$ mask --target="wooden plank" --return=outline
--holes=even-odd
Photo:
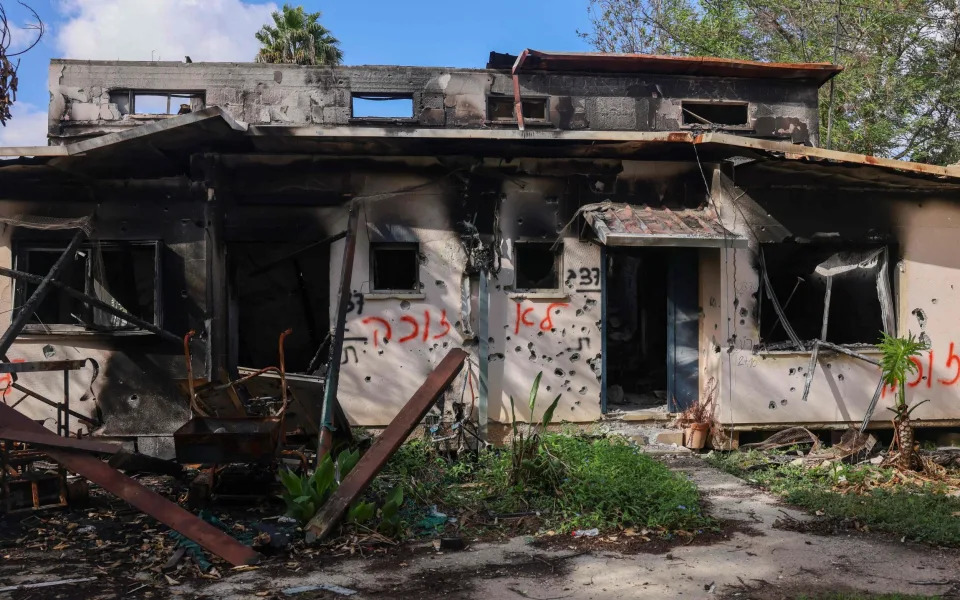
[[[461,370],[468,355],[464,350],[455,347],[447,354],[377,439],[343,481],[337,490],[308,524],[306,534],[307,542],[311,543],[327,536],[341,518],[347,509],[363,492],[389,459],[421,421],[435,401],[452,382]]]

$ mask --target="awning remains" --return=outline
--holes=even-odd
[[[696,209],[687,208],[676,210],[665,207],[636,206],[628,204],[603,203],[584,207],[582,213],[587,222],[593,227],[601,243],[610,246],[665,246],[688,247],[747,247],[747,239],[726,230],[722,225],[715,211],[710,206]]]

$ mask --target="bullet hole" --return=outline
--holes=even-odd
[[[440,288],[444,289],[446,288],[446,284],[444,281],[440,280],[435,280],[435,285]]]
[[[828,369],[831,369],[832,367],[832,363],[826,363],[825,367]]]
[[[564,380],[563,384],[561,385],[566,386],[570,386],[568,385],[572,382],[569,380]]]
[[[797,372],[798,374],[803,372],[803,367],[797,367]]]
[[[795,392],[796,390],[796,388],[795,387],[791,387],[790,390],[790,392]]]
[[[42,350],[45,358],[50,358],[54,356],[56,352],[53,346],[47,343]]]
[[[488,337],[488,343],[494,343],[494,338],[492,337]]]
[[[714,327],[715,330],[718,329],[718,323],[716,323],[715,322]]]
[[[569,374],[570,377],[575,377],[576,373],[574,370],[570,370],[568,374]]]
[[[581,309],[577,309],[575,312],[576,316],[582,316],[584,313],[585,312]]]
[[[531,350],[529,357],[528,357],[531,362],[532,362],[536,361],[537,357],[536,353],[532,351]]]
[[[181,298],[186,299],[188,298],[188,293],[186,289],[182,289],[180,292],[180,294]]]
[[[539,331],[537,334],[538,337],[543,337],[544,333],[543,331]]]
[[[564,371],[561,369],[557,368],[556,370],[555,368],[554,374],[558,377],[563,377],[564,375]]]
[[[548,363],[552,363],[554,359],[551,357],[546,357],[546,362]]]
[[[364,378],[365,382],[370,382],[371,380],[371,376],[367,376]]]
[[[361,352],[362,354],[366,354],[367,352],[366,350],[362,350]]]
[[[518,218],[517,220],[517,224],[519,225],[523,225],[523,220],[522,218]]]
[[[559,357],[561,356],[565,353],[562,351],[558,353],[554,356]]]
[[[551,333],[556,333],[556,328],[551,328]]]
[[[775,409],[776,409],[776,404],[775,402],[771,400],[769,403],[768,408],[772,410]]]
[[[931,338],[929,336],[925,331],[921,331],[919,338],[919,341],[927,346],[931,346],[932,344]]]
[[[579,393],[581,395],[582,395],[586,394],[587,390],[587,388],[588,387],[584,386],[580,388]]]
[[[783,400],[782,398],[780,402],[781,406],[786,406],[788,402],[788,400],[784,398]]]
[[[747,309],[745,308],[740,308],[739,313],[741,317],[746,317],[748,313]]]
[[[551,391],[551,386],[547,385],[549,386],[546,386],[546,391]]]
[[[569,357],[570,362],[575,362],[579,360],[580,360],[580,354],[578,353],[572,353]]]
[[[919,326],[923,329],[926,325],[927,317],[922,308],[917,308],[910,312],[917,318]]]
[[[568,392],[572,392],[572,388],[571,387],[567,387],[566,390]]]
[[[511,341],[511,336],[506,336],[505,340],[507,341]]]
[[[521,352],[522,350],[521,346],[516,346],[515,349],[516,352]]]
[[[528,349],[533,350],[534,346],[533,342],[528,342],[527,347]]]
[[[938,300],[936,298],[932,298],[934,299],[931,299],[931,303],[933,304],[937,304]]]
[[[738,307],[740,302],[738,298],[735,298],[733,302],[733,306],[736,307]]]
[[[456,329],[460,329],[461,327],[461,323],[459,320],[455,322],[454,327]]]
[[[721,351],[721,347],[718,345],[716,345],[714,351],[716,353],[720,353]]]
[[[597,300],[590,298],[589,297],[586,301],[586,306],[591,307],[597,304]]]
[[[581,402],[579,401],[581,400],[578,400],[574,401],[574,404],[578,406],[579,406]]]
[[[445,341],[445,342],[442,343],[442,347],[445,348],[447,348],[449,344],[449,343]]]
[[[498,360],[502,360],[505,358],[504,354],[500,353],[495,353],[488,355],[488,361]]]
[[[789,371],[789,375],[793,375],[796,373],[796,369],[794,368],[790,368]]]
[[[842,381],[844,380],[844,376],[842,373],[838,375],[838,380]]]
[[[382,341],[383,344],[386,345],[390,343],[390,340],[385,338]]]
[[[582,327],[581,328],[581,332],[584,332],[584,334],[587,330],[588,329],[584,326]]]
[[[405,300],[402,300],[400,304],[400,308],[405,311],[409,309],[411,305],[409,301]]]
[[[383,355],[384,353],[385,352],[381,349],[378,350],[378,355]]]
[[[739,324],[741,325],[745,325],[745,321],[744,319],[740,319]]]

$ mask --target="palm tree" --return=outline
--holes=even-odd
[[[907,376],[916,372],[917,368],[912,359],[928,348],[927,343],[910,334],[905,338],[892,336],[884,333],[878,348],[882,353],[881,366],[883,382],[896,388],[895,406],[887,409],[894,412],[895,431],[900,449],[899,464],[902,468],[912,469],[914,460],[914,433],[909,415],[921,404],[930,400],[928,398],[911,406],[907,405],[906,396]]]
[[[286,3],[280,11],[271,13],[275,26],[265,25],[256,34],[257,39],[262,45],[256,57],[256,62],[310,65],[337,65],[342,62],[343,54],[339,47],[339,41],[323,26],[318,21],[321,16],[320,12],[306,13],[301,5],[295,8]]]

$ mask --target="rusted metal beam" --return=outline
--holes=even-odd
[[[452,382],[461,370],[468,355],[463,349],[455,348],[447,354],[405,405],[350,472],[319,512],[308,524],[306,534],[308,542],[320,540],[329,534],[348,508],[362,493],[426,414],[435,401]]]
[[[16,338],[31,318],[38,307],[53,287],[51,283],[58,279],[73,259],[80,244],[86,236],[84,230],[78,230],[67,247],[48,272],[40,281],[37,288],[20,309],[7,329],[0,338],[0,356],[5,356]]]
[[[93,456],[65,450],[47,450],[45,454],[65,468],[97,484],[133,506],[175,530],[235,566],[250,565],[258,563],[261,556],[251,548],[242,544],[225,533],[118,471]],[[0,403],[0,421],[11,427],[40,435],[55,435],[16,410]]]
[[[324,397],[316,458],[317,465],[333,447],[333,433],[338,402],[337,396],[340,366],[347,311],[351,295],[351,284],[359,218],[359,204],[355,199],[349,206],[348,222],[345,238],[338,299],[337,319],[335,324],[329,356],[327,372],[325,380]]]
[[[0,426],[0,439],[26,443],[43,447],[60,448],[70,450],[77,450],[102,454],[115,454],[121,450],[121,446],[114,444],[92,440],[71,438],[54,435],[50,433],[42,433],[4,426]]]
[[[86,358],[79,360],[34,361],[17,363],[0,363],[0,373],[46,372],[51,371],[77,370],[83,368],[87,362]]]
[[[180,344],[183,339],[151,323],[115,307],[98,299],[78,291],[59,281],[51,281],[50,284],[62,292],[92,307],[117,317],[155,334],[166,340]],[[43,281],[42,277],[4,267],[0,267],[0,274],[13,278],[37,284]]]
[[[19,391],[28,396],[36,399],[51,407],[59,410],[63,410],[62,404],[49,399],[42,395],[15,382],[10,385],[11,388]],[[101,425],[97,421],[67,408],[65,412],[71,416],[79,420],[84,422],[90,426],[95,427]]]

